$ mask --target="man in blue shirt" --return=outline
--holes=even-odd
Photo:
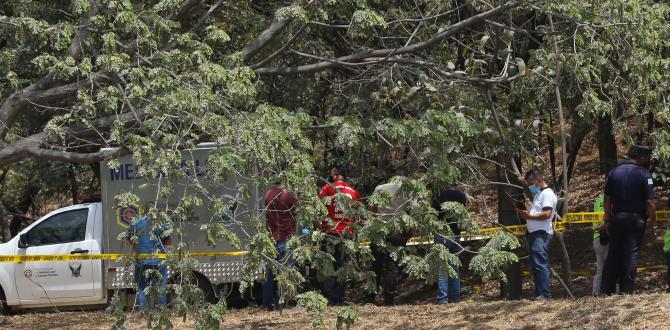
[[[602,291],[606,294],[615,294],[617,283],[621,293],[633,293],[637,266],[637,258],[644,235],[647,218],[651,219],[652,225],[655,225],[656,217],[656,211],[654,202],[653,181],[648,170],[651,157],[651,148],[647,146],[635,145],[631,153],[631,157],[634,161],[627,160],[621,162],[609,173],[605,183],[605,194],[603,228],[609,235],[609,249],[602,280]]]
[[[165,247],[171,245],[171,238],[165,226],[154,227],[150,218],[143,216],[133,220],[127,231],[126,236],[128,244],[132,245],[135,253],[140,254],[165,254]],[[167,284],[167,268],[163,263],[161,258],[144,258],[137,261],[135,265],[135,279],[138,285],[135,306],[140,309],[145,309],[150,302],[144,290],[149,286],[158,286],[159,294],[158,305],[167,305],[167,296],[163,289]]]

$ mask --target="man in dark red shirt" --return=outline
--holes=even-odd
[[[276,247],[278,252],[277,260],[284,259],[286,252],[286,242],[296,231],[295,218],[298,207],[298,202],[297,198],[287,191],[278,182],[266,192],[264,199],[266,222],[269,230],[276,243]],[[262,303],[263,307],[270,309],[274,308],[275,304],[275,279],[271,268],[268,268],[266,281],[263,286],[263,294]]]
[[[342,205],[342,201],[337,201],[335,195],[341,193],[355,201],[359,201],[361,198],[360,193],[352,186],[346,182],[346,169],[341,166],[337,166],[331,169],[330,174],[329,183],[325,184],[321,189],[320,194],[321,199],[332,197],[328,205],[328,217],[321,222],[320,230],[327,233],[335,239],[327,239],[322,249],[333,254],[335,261],[333,265],[334,272],[344,265],[345,261],[343,248],[343,244],[338,238],[344,236],[353,234],[353,230],[350,226],[356,219],[344,216],[344,209],[348,206]],[[323,282],[323,290],[330,303],[334,305],[342,305],[344,301],[345,283],[338,281],[336,276],[330,276]]]

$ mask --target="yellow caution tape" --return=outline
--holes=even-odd
[[[84,260],[115,260],[125,257],[144,259],[147,258],[166,258],[168,254],[56,254],[52,255],[0,255],[0,262],[44,262],[61,261]],[[577,224],[596,223],[602,221],[604,214],[601,212],[581,212],[579,213],[568,213],[564,215],[562,221],[558,221],[554,222],[554,230],[558,232],[566,230],[569,224]],[[461,235],[464,241],[486,240],[491,238],[497,233],[501,231],[505,231],[518,236],[525,236],[527,225],[513,225],[511,226],[505,226],[486,228],[481,229],[478,233],[470,234],[464,231]],[[248,251],[233,251],[229,252],[201,252],[187,253],[186,255],[192,257],[242,256],[248,254]],[[414,237],[408,241],[408,245],[426,245],[433,244],[433,240],[428,238]],[[670,221],[670,211],[657,211],[657,221]],[[365,242],[361,245],[366,246],[370,244]],[[663,266],[652,266],[655,267],[665,267]]]
[[[604,216],[604,212],[581,212],[577,213],[568,213],[563,216],[561,221],[556,221],[553,223],[555,231],[560,232],[565,231],[568,227],[568,225],[577,224],[589,224],[601,222]],[[462,232],[463,241],[467,241],[484,240],[492,238],[497,233],[503,231],[508,232],[517,236],[522,236],[526,234],[527,226],[525,225],[518,225],[504,226],[502,225],[498,227],[483,228],[477,233],[470,234],[466,232]],[[418,237],[413,237],[408,241],[408,245],[420,245],[431,244],[434,242],[430,239]],[[657,221],[670,221],[670,211],[657,211]]]
[[[570,224],[589,223],[600,222],[603,220],[604,214],[603,212],[580,212],[578,213],[567,213],[563,218],[563,222],[572,223]],[[666,210],[662,211],[656,211],[656,221],[670,221],[670,210]]]
[[[154,258],[165,259],[169,255],[165,254],[54,254],[50,255],[0,255],[0,262],[52,262],[57,261],[90,260],[116,260],[125,257],[135,258],[139,259]],[[243,256],[249,253],[246,251],[233,251],[229,252],[198,252],[185,254],[186,256],[193,257],[206,257],[229,256]]]

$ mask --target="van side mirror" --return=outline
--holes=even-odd
[[[30,246],[28,243],[28,238],[26,234],[22,234],[19,236],[18,247],[19,248],[26,248]]]

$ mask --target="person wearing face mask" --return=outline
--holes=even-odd
[[[535,292],[535,300],[542,300],[551,298],[550,285],[550,279],[551,273],[549,261],[549,249],[553,236],[553,231],[552,222],[555,216],[557,201],[557,196],[544,180],[542,173],[538,170],[532,168],[525,176],[528,185],[528,189],[533,196],[532,204],[528,211],[517,209],[517,213],[521,219],[525,219],[527,222],[528,240],[531,266],[533,271],[533,277]]]
[[[649,146],[636,145],[631,150],[631,160],[622,161],[610,171],[605,182],[604,217],[602,227],[609,235],[609,248],[602,280],[602,289],[604,293],[610,295],[616,292],[617,283],[621,293],[633,293],[637,267],[637,258],[644,235],[647,219],[651,219],[652,227],[655,227],[656,215],[652,178],[648,170],[652,152]]]

